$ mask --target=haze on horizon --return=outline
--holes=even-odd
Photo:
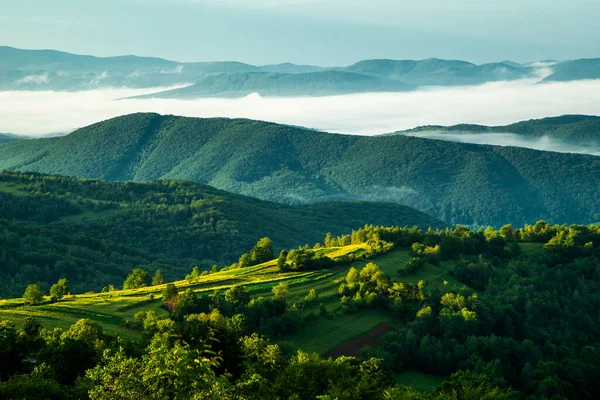
[[[68,133],[77,128],[117,116],[137,112],[153,112],[194,117],[215,117],[248,118],[306,127],[336,133],[371,135],[389,133],[425,125],[452,125],[462,123],[473,123],[487,125],[504,125],[519,121],[568,114],[600,115],[600,80],[536,84],[534,79],[506,82],[496,82],[475,86],[424,88],[411,92],[389,93],[373,93],[318,97],[262,97],[257,94],[235,99],[211,98],[192,100],[160,99],[120,99],[130,96],[153,92],[161,89],[108,89],[76,92],[30,91],[0,92],[0,132],[39,136]],[[416,136],[467,142],[517,146],[545,150],[573,152],[598,155],[599,150],[574,147],[567,148],[552,141],[530,141],[502,135],[471,135],[442,137],[436,134],[423,133]]]
[[[130,54],[161,57],[178,61],[234,60],[258,65],[285,62],[330,66],[351,64],[359,60],[375,58],[410,59],[440,58],[465,60],[480,63],[509,59],[520,63],[548,59],[574,59],[600,56],[600,43],[597,39],[597,22],[600,18],[600,3],[594,0],[510,0],[501,1],[447,0],[405,1],[371,0],[122,0],[3,0],[0,4],[0,44],[29,49],[55,49],[74,53],[107,56]]]

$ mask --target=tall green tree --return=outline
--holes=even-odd
[[[135,268],[131,273],[125,280],[123,285],[123,289],[132,289],[144,287],[148,286],[152,283],[150,276],[146,270],[139,268]]]
[[[273,245],[272,241],[267,237],[261,238],[250,252],[251,260],[252,264],[257,264],[265,262],[274,259]]]
[[[23,298],[29,303],[33,305],[37,305],[41,303],[43,300],[43,294],[38,284],[31,284],[29,285],[28,285],[24,293]]]
[[[287,260],[288,253],[285,249],[280,252],[277,262],[277,268],[279,272],[284,272],[289,270],[289,265],[288,267]]]
[[[157,269],[153,277],[152,281],[152,285],[155,286],[163,284],[163,279],[164,281],[163,275],[161,269]]]
[[[289,287],[287,283],[283,282],[281,282],[281,283],[273,287],[272,290],[273,293],[275,298],[285,300],[287,297],[289,293]]]
[[[233,304],[234,306],[247,304],[250,300],[250,297],[243,285],[237,285],[232,287],[225,292],[225,300],[229,303]]]
[[[61,299],[70,292],[67,279],[66,278],[62,278],[55,284],[50,288],[50,293],[51,299],[52,301],[56,301]]]

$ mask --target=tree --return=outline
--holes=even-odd
[[[165,288],[162,292],[162,303],[164,308],[170,312],[174,312],[176,307],[178,292],[177,287],[172,283],[168,283]]]
[[[289,265],[288,267],[287,260],[288,253],[285,249],[281,251],[277,261],[277,268],[279,272],[284,272],[289,270]]]
[[[197,294],[191,289],[189,288],[179,295],[175,307],[175,314],[182,316],[192,313],[195,310],[197,302]]]
[[[285,300],[287,297],[289,293],[289,288],[287,284],[288,283],[282,282],[278,285],[273,287],[272,290],[273,293],[275,298]]]
[[[157,269],[152,280],[152,285],[155,286],[163,284],[163,279],[164,281],[163,275],[161,269]]]
[[[163,302],[166,300],[170,300],[177,297],[178,293],[178,290],[176,286],[172,283],[168,283],[162,293]]]
[[[516,232],[514,228],[511,224],[507,224],[507,225],[502,226],[499,231],[500,236],[502,236],[508,242],[512,242],[517,240]]]
[[[359,280],[359,272],[353,267],[351,267],[346,277],[346,282],[350,285],[352,285],[358,282]]]
[[[310,289],[305,298],[304,297],[305,302],[310,303],[317,300],[319,297],[315,289],[313,288],[311,289]]]
[[[194,266],[190,274],[187,274],[185,277],[186,280],[190,281],[190,283],[198,278],[200,275],[199,267],[198,266]]]
[[[261,238],[250,252],[251,260],[252,264],[258,264],[274,259],[273,245],[271,240],[267,237]]]
[[[23,298],[29,303],[33,305],[35,305],[40,304],[43,300],[43,294],[38,284],[31,284],[29,285],[28,285],[24,293]]]
[[[133,289],[148,286],[151,284],[151,280],[150,276],[146,270],[139,268],[135,268],[131,273],[125,280],[123,285],[123,289]]]
[[[336,239],[331,236],[333,235],[329,232],[328,232],[325,237],[324,242],[325,246],[328,247],[337,247],[338,244]]]
[[[102,328],[99,324],[95,322],[90,319],[86,318],[87,319],[81,319],[71,326],[67,331],[63,333],[62,337],[77,340],[81,340],[89,344],[94,344],[97,340],[101,340],[104,336]]]
[[[196,349],[184,343],[172,340],[164,335],[157,335],[141,358],[128,356],[122,349],[118,352],[106,352],[101,363],[85,373],[93,383],[93,387],[89,390],[89,399],[97,400],[177,399],[227,399],[232,398],[229,381],[224,377],[218,378],[215,373],[219,366],[221,359],[211,351],[210,347],[216,340],[210,341],[212,334],[206,343],[201,340]]]
[[[237,285],[232,287],[225,292],[225,300],[229,303],[233,304],[234,306],[247,304],[251,298],[246,291],[244,286],[240,285]]]
[[[55,284],[51,287],[50,292],[51,299],[52,301],[56,301],[61,299],[66,295],[70,292],[69,291],[68,282],[66,278],[62,278],[64,279],[61,279]]]
[[[247,267],[251,265],[252,261],[250,254],[246,253],[245,253],[240,256],[238,263],[239,268],[243,268]]]

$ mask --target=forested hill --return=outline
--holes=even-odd
[[[445,225],[432,217],[402,205],[362,202],[330,202],[300,206],[287,206],[229,193],[206,186],[180,181],[163,181],[144,184],[127,182],[115,183],[54,176],[5,173],[0,173],[0,297],[20,294],[28,283],[53,281],[67,274],[77,291],[99,290],[102,286],[121,281],[132,268],[137,266],[161,268],[168,279],[181,279],[195,264],[209,269],[213,264],[230,264],[263,237],[269,237],[277,249],[321,242],[326,232],[342,234],[369,224],[429,227],[439,228]]]
[[[132,114],[95,124],[60,138],[21,141],[0,146],[0,168],[118,181],[125,180],[146,181],[175,178],[206,184],[225,190],[283,203],[300,203],[336,199],[351,199],[389,201],[411,206],[450,223],[499,226],[508,223],[521,225],[542,219],[557,223],[591,223],[600,220],[600,159],[592,156],[535,151],[531,149],[472,145],[393,135],[389,136],[369,137],[331,134],[258,121],[235,119],[204,119],[146,114]]]
[[[536,138],[545,137],[571,143],[582,145],[594,145],[600,147],[600,116],[576,115],[564,115],[561,116],[530,120],[515,123],[503,126],[488,126],[468,124],[462,124],[451,126],[424,126],[400,132],[404,133],[428,131],[456,133],[464,132],[469,133],[513,133],[528,138]]]

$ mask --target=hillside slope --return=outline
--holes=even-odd
[[[322,241],[326,232],[341,234],[368,224],[385,225],[417,225],[423,228],[445,226],[440,221],[418,211],[400,205],[362,202],[331,202],[291,207],[224,192],[211,187],[178,181],[161,181],[148,184],[130,183],[110,183],[54,176],[5,173],[0,174],[0,296],[20,294],[28,281],[52,282],[66,273],[80,292],[121,281],[133,266],[151,266],[162,269],[169,279],[181,278],[195,265],[229,264],[237,260],[241,253],[247,251],[262,237],[266,236],[272,239],[276,249],[295,247]]]
[[[600,220],[600,159],[592,156],[537,151],[521,148],[482,146],[415,138],[398,135],[370,137],[331,134],[252,120],[204,119],[144,114],[132,114],[92,125],[60,138],[29,140],[0,146],[0,169],[12,169],[111,180],[150,181],[156,179],[183,179],[211,185],[220,189],[284,203],[300,203],[337,199],[390,201],[411,206],[450,223],[482,225],[523,224],[543,219],[559,223],[590,223]]]
[[[600,79],[600,58],[595,58],[593,59],[582,59],[566,61],[557,64],[552,67],[553,73],[544,79],[545,82],[558,81],[572,81],[588,79]]]

